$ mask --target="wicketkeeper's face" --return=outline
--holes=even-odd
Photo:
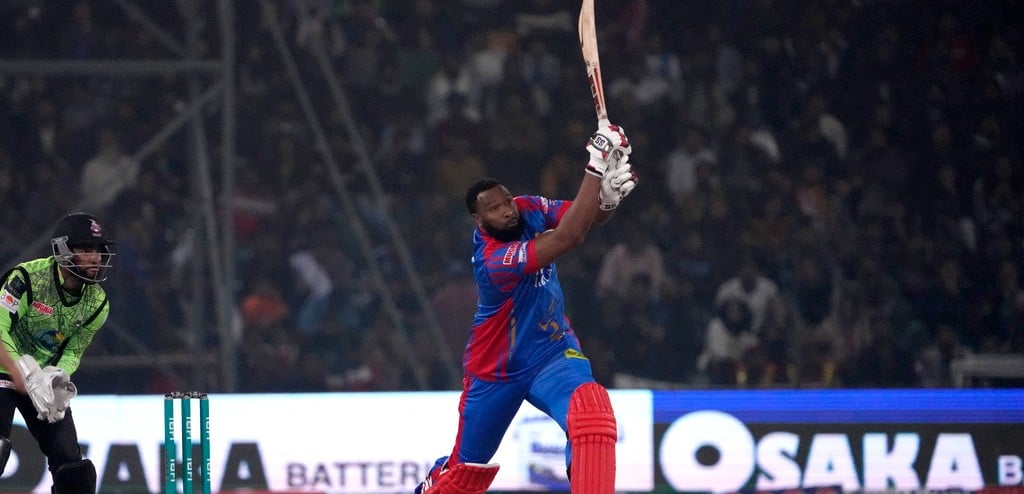
[[[88,280],[98,280],[103,269],[110,267],[110,260],[111,255],[106,247],[97,245],[78,245],[71,248],[73,254],[71,258],[71,267],[77,270],[78,274]]]

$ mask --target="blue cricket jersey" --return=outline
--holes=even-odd
[[[579,346],[565,311],[564,298],[554,264],[540,267],[536,258],[534,238],[548,229],[555,228],[569,208],[571,201],[551,200],[536,196],[518,196],[513,199],[521,214],[521,221],[525,227],[520,239],[510,242],[499,242],[478,227],[474,233],[474,251],[472,262],[478,293],[477,309],[463,359],[464,370],[470,375],[482,380],[495,381],[511,380],[535,370],[554,355]]]

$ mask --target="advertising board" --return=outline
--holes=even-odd
[[[1024,389],[985,390],[894,390],[678,391],[610,390],[618,425],[616,489],[627,492],[673,491],[722,493],[837,487],[846,492],[973,491],[988,487],[1024,487]],[[211,491],[363,493],[411,492],[437,457],[448,454],[456,435],[458,392],[444,392],[209,395]],[[72,403],[80,441],[99,471],[99,492],[158,492],[163,488],[164,466],[163,396],[80,396]],[[499,491],[566,491],[565,435],[552,420],[527,403],[518,412],[493,460],[502,467],[491,489]],[[14,451],[0,482],[0,492],[50,492],[46,462],[17,414],[12,439]],[[194,460],[199,458],[199,433],[192,433]],[[197,486],[202,480],[198,466],[193,466]]]

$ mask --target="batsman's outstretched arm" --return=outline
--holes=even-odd
[[[534,246],[539,266],[545,266],[583,243],[590,229],[599,219],[601,183],[604,176],[614,174],[614,168],[621,156],[626,156],[630,152],[629,143],[622,128],[610,124],[599,128],[588,141],[586,148],[590,156],[581,184],[571,206],[554,229],[547,231],[536,239]]]

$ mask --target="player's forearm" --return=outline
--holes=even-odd
[[[592,223],[596,226],[604,225],[606,223],[611,219],[614,214],[614,210],[603,210],[599,209],[595,216],[594,223]]]
[[[573,240],[573,244],[580,245],[586,237],[590,229],[594,225],[599,208],[598,201],[598,195],[600,188],[600,179],[586,172],[577,194],[565,216],[559,224],[558,232]]]

